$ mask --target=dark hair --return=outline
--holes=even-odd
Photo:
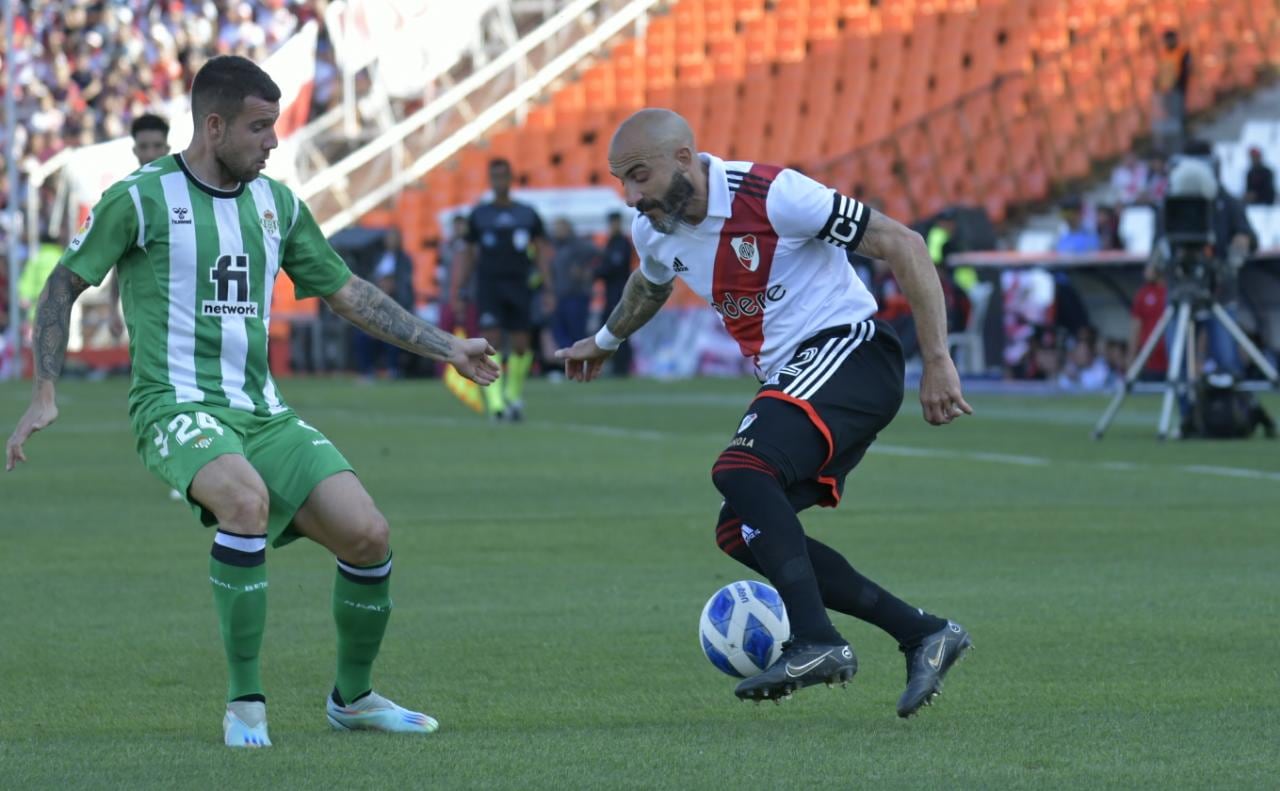
[[[245,99],[251,96],[270,102],[278,102],[281,97],[280,89],[267,73],[247,58],[233,55],[211,57],[196,75],[192,83],[191,98],[194,119],[198,128],[202,120],[210,114],[216,113],[227,121],[233,120],[241,111]]]
[[[611,222],[614,221],[621,221],[622,217],[622,212],[614,210],[616,211],[611,211],[606,215],[606,219]]]
[[[510,171],[513,169],[509,160],[503,157],[495,157],[489,161],[488,166],[489,170],[500,167]]]
[[[131,125],[130,133],[135,139],[140,132],[157,131],[167,136],[169,132],[169,124],[161,117],[154,114],[147,113],[141,115],[134,119]]]
[[[1211,156],[1213,152],[1212,146],[1208,141],[1201,139],[1191,139],[1186,142],[1183,149],[1184,155],[1202,157]]]

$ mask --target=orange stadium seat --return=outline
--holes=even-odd
[[[733,0],[734,13],[737,20],[741,22],[747,22],[761,17],[765,15],[764,4],[764,0]]]
[[[605,182],[604,157],[610,131],[622,118],[644,104],[675,108],[693,123],[702,147],[736,158],[792,164],[883,201],[890,212],[930,213],[946,202],[980,203],[997,219],[1015,202],[1046,197],[1052,180],[1083,178],[1094,164],[1117,155],[1150,129],[1159,31],[1169,25],[1181,30],[1195,57],[1189,105],[1192,111],[1210,106],[1226,89],[1252,85],[1264,65],[1280,66],[1280,10],[1274,0],[680,0],[650,19],[643,37],[625,40],[531,111],[519,129],[498,130],[425,179],[422,194],[407,194],[399,201],[407,238],[433,239],[439,205],[471,199],[488,185],[484,164],[494,154],[513,159],[522,184],[549,186]]]
[[[747,23],[744,36],[747,62],[752,64],[773,62],[776,57],[777,31],[777,22],[776,17],[769,15],[754,19]]]

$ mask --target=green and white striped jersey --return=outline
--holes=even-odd
[[[269,373],[267,349],[272,290],[281,267],[294,282],[297,298],[331,295],[347,282],[352,273],[326,240],[307,207],[286,187],[264,175],[229,192],[212,188],[192,176],[179,154],[158,159],[109,187],[72,240],[61,263],[89,283],[100,284],[114,265],[118,268],[124,315],[129,330],[132,377],[129,404],[134,423],[179,404],[193,403],[237,409],[265,417],[287,409]]]

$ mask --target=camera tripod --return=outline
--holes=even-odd
[[[1164,382],[1156,386],[1163,390],[1163,401],[1159,419],[1157,436],[1161,440],[1180,437],[1182,427],[1172,421],[1175,398],[1180,393],[1192,392],[1196,378],[1196,354],[1194,312],[1207,307],[1274,387],[1280,387],[1280,379],[1275,368],[1270,364],[1221,304],[1214,300],[1210,288],[1199,280],[1184,280],[1173,273],[1168,302],[1163,313],[1127,371],[1123,381],[1092,432],[1093,439],[1101,439],[1128,394],[1134,390],[1139,377],[1156,346],[1163,338],[1170,321],[1175,325],[1170,345],[1168,370]]]

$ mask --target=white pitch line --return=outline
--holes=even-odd
[[[869,450],[872,454],[912,458],[957,459],[1025,467],[1041,467],[1061,465],[1081,465],[1126,472],[1151,469],[1159,466],[1125,461],[1061,461],[1043,457],[981,451],[967,451],[876,443]],[[721,433],[682,433],[608,425],[537,420],[525,422],[524,427],[540,431],[567,432],[593,436],[651,441],[690,440],[704,441],[722,439],[728,435]],[[380,425],[395,425],[414,424],[452,428],[479,428],[486,425],[481,418],[463,418],[427,415],[380,415],[339,408],[314,408],[303,411],[336,417],[353,422]],[[1204,465],[1185,465],[1166,468],[1194,475],[1210,475],[1247,480],[1280,481],[1280,472],[1253,469]],[[57,424],[50,429],[61,433],[128,433],[127,421],[71,424]]]
[[[1214,475],[1239,478],[1280,481],[1280,472],[1271,472],[1246,468],[1225,467],[1204,465],[1188,465],[1178,468],[1184,471],[1196,474]]]

